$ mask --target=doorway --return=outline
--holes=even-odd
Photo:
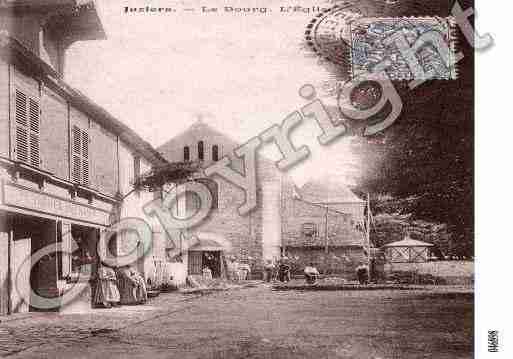
[[[203,268],[208,267],[212,272],[212,276],[215,278],[221,277],[221,251],[189,251],[188,260],[188,271],[190,275],[202,275]]]
[[[221,276],[221,264],[220,251],[203,251],[202,253],[202,257],[203,267],[207,267],[211,270],[213,278],[217,278]]]
[[[38,310],[32,306],[34,299],[32,293],[48,298],[53,298],[59,295],[57,284],[57,276],[59,265],[59,258],[53,249],[35,261],[34,254],[49,245],[55,245],[57,238],[57,234],[56,221],[30,216],[14,214],[10,218],[10,225],[12,229],[11,266],[11,276],[12,280],[10,310],[12,313]]]

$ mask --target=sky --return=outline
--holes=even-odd
[[[187,128],[200,117],[210,125],[242,143],[257,135],[273,124],[281,123],[288,115],[308,103],[297,94],[303,84],[312,84],[318,88],[328,77],[329,73],[301,48],[306,25],[318,13],[308,12],[280,12],[280,7],[299,4],[305,7],[327,5],[319,1],[299,1],[292,3],[276,0],[234,0],[232,5],[225,1],[211,0],[203,2],[210,7],[219,7],[219,12],[202,13],[199,5],[193,1],[143,0],[106,0],[98,2],[101,17],[108,39],[100,41],[76,42],[68,51],[65,77],[69,82],[130,127],[154,146],[158,147]],[[305,119],[290,136],[297,147],[304,144],[310,148],[311,157],[289,171],[299,186],[312,178],[335,176],[344,182],[354,163],[345,138],[329,146],[320,146],[316,139],[321,131],[313,121]],[[142,7],[147,6],[177,8],[177,13],[125,13],[124,7]],[[266,14],[224,12],[223,6],[238,6],[268,8]],[[268,157],[279,159],[279,154],[274,145],[266,145],[263,151]],[[195,12],[184,12],[183,8],[194,8]],[[322,98],[327,105],[334,99]]]

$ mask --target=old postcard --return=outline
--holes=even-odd
[[[473,0],[255,0],[241,1],[211,0],[0,0],[0,356],[19,358],[437,358],[473,358],[474,351],[474,57],[492,46],[492,37],[474,31]],[[489,354],[502,351],[499,327],[489,327],[483,344]]]

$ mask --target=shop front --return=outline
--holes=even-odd
[[[4,180],[1,184],[0,221],[0,315],[19,312],[60,310],[65,303],[60,302],[62,295],[77,283],[85,282],[87,290],[75,299],[79,301],[90,301],[90,292],[89,279],[95,273],[98,260],[97,245],[102,232],[106,229],[111,219],[111,215],[114,205],[97,201],[83,201],[79,197],[67,198],[9,181]],[[58,303],[54,306],[49,306],[47,299],[53,299],[50,303]]]

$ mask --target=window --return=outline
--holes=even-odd
[[[203,141],[199,141],[198,144],[198,158],[200,161],[204,160],[204,143]]]
[[[90,141],[88,133],[76,126],[73,126],[72,131],[72,180],[77,183],[85,185],[89,185],[89,179],[90,175],[89,170],[89,143]]]
[[[134,156],[133,159],[133,172],[134,176],[133,180],[134,184],[139,178],[141,174],[141,158],[138,156]]]
[[[212,150],[212,160],[214,161],[218,161],[219,159],[219,149],[218,145],[213,145]]]
[[[72,236],[78,246],[74,250],[71,256],[71,273],[78,273],[85,272],[90,274],[91,266],[93,259],[89,252],[87,244],[87,237],[82,235],[80,236]]]
[[[190,150],[188,146],[185,146],[184,149],[183,158],[184,156],[184,162],[186,162],[190,161]]]
[[[15,134],[15,146],[14,151],[16,155],[16,160],[27,163],[33,166],[39,167],[41,163],[40,154],[40,110],[39,101],[36,99],[28,96],[23,92],[17,89],[15,90],[15,121],[16,125]]]
[[[218,209],[218,186],[217,182],[211,179],[207,178],[200,178],[195,180],[200,183],[201,183],[206,186],[209,190],[211,194],[212,198],[212,204],[211,209]]]
[[[314,223],[304,223],[303,226],[302,231],[304,236],[312,238],[317,236],[317,225]]]

